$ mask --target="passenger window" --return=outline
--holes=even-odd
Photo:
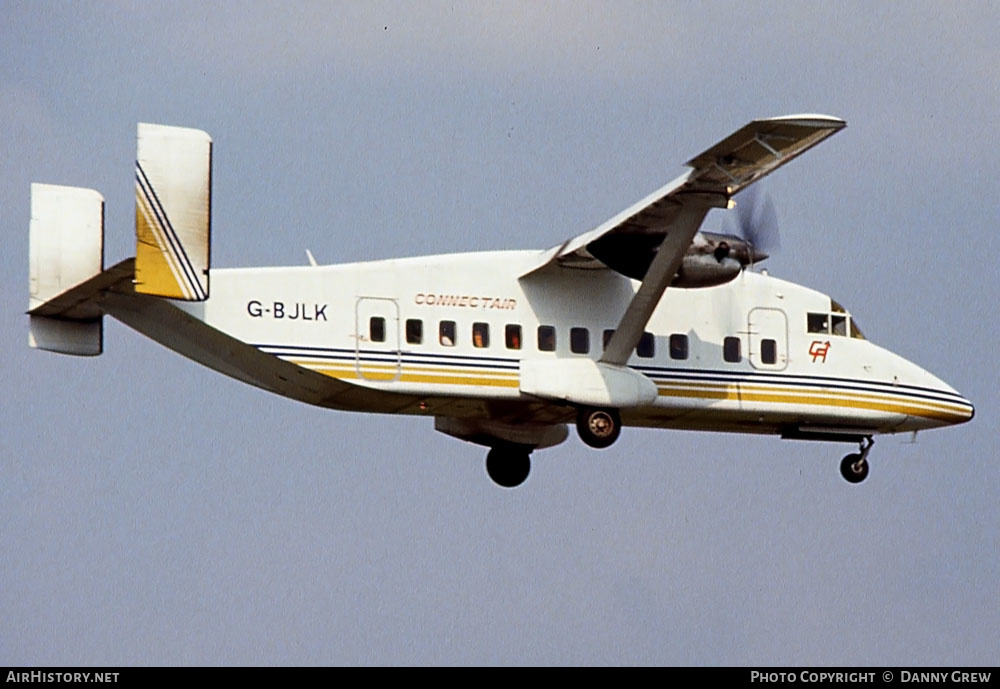
[[[771,339],[762,339],[760,344],[761,348],[761,362],[764,364],[773,364],[777,363],[777,344],[775,340]]]
[[[473,336],[473,345],[477,348],[485,348],[489,346],[489,326],[485,323],[474,323],[472,332]]]
[[[833,335],[842,336],[847,336],[847,320],[845,316],[835,315],[831,315],[832,333]]]
[[[609,343],[615,332],[615,329],[605,329],[603,332],[603,348],[605,351]]]
[[[588,354],[590,349],[589,340],[589,333],[588,329],[580,327],[573,327],[570,331],[570,348],[573,353],[582,354]]]
[[[451,347],[455,345],[456,325],[454,321],[441,321],[439,327],[439,341],[441,345]]]
[[[741,361],[740,340],[736,337],[726,337],[724,340],[723,353],[725,362],[735,363]]]
[[[371,317],[369,327],[369,338],[371,342],[385,342],[385,319],[381,317]]]
[[[655,340],[653,334],[649,332],[644,332],[641,337],[637,347],[637,356],[644,358],[650,358],[654,357],[655,351]]]
[[[406,342],[409,344],[422,344],[422,320],[418,319],[408,319],[405,323],[405,332]]]
[[[517,350],[521,350],[521,342],[522,330],[520,325],[514,324],[509,324],[505,326],[505,344],[508,349]]]
[[[689,354],[688,336],[683,334],[672,334],[669,339],[670,355],[671,359],[683,360],[687,359]]]
[[[829,318],[828,314],[822,313],[807,313],[807,333],[828,333],[829,329],[828,322]]]
[[[538,337],[538,349],[541,351],[555,351],[556,347],[556,335],[555,328],[552,326],[543,325],[538,327],[537,335]]]

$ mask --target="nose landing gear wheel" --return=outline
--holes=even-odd
[[[577,421],[578,434],[585,444],[598,449],[605,448],[614,443],[620,435],[621,427],[620,417],[617,411],[606,409],[584,408],[579,411]]]
[[[489,476],[495,483],[502,487],[511,488],[518,486],[524,482],[530,473],[530,450],[514,447],[494,447],[489,451],[486,461],[486,469]]]
[[[841,463],[840,468],[841,473],[845,480],[853,484],[859,483],[863,481],[867,478],[869,471],[869,465],[867,461],[867,457],[874,443],[872,437],[867,437],[860,443],[860,452],[848,455],[844,457]]]
[[[862,458],[861,454],[856,453],[845,456],[842,461],[840,467],[840,471],[845,480],[851,483],[859,483],[865,480],[869,472],[869,466],[867,460]]]

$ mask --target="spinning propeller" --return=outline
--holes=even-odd
[[[731,244],[721,240],[714,252],[718,261],[730,255],[739,260],[743,265],[757,263],[767,258],[769,253],[780,248],[780,240],[776,210],[770,197],[760,192],[758,186],[751,186],[737,197],[735,209],[736,229],[732,231],[732,225],[728,218],[724,225],[725,234],[738,240]]]

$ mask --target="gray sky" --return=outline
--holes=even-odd
[[[0,318],[5,402],[0,411],[0,664],[654,663],[659,664],[994,664],[1000,652],[1000,485],[996,316],[1000,159],[1000,12],[995,3],[692,3],[440,4],[6,2],[0,10],[0,217],[4,241]],[[323,263],[483,249],[546,248],[591,228],[680,173],[682,163],[753,117],[818,111],[844,117],[849,128],[764,182],[778,208],[784,249],[768,261],[772,274],[827,291],[853,311],[870,338],[940,375],[977,404],[975,421],[961,427],[877,441],[868,482],[852,487],[840,478],[837,463],[850,446],[728,435],[627,429],[613,449],[592,452],[577,439],[536,454],[530,480],[519,491],[498,490],[484,474],[483,449],[437,434],[428,420],[329,412],[270,395],[205,370],[106,318],[104,356],[83,360],[28,350],[26,316],[29,183],[38,181],[96,187],[107,199],[106,262],[132,255],[134,123],[147,121],[203,128],[214,138],[214,266],[304,264],[306,247]]]

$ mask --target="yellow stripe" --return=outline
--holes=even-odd
[[[517,388],[519,384],[517,372],[501,372],[493,371],[471,372],[464,369],[444,368],[422,368],[418,369],[406,368],[400,370],[397,377],[397,367],[384,365],[361,365],[361,371],[364,377],[359,376],[356,364],[350,363],[326,362],[319,363],[314,360],[298,358],[290,358],[286,360],[326,376],[341,379],[360,379],[372,381],[392,381],[496,387],[508,387]],[[425,375],[432,371],[462,375]],[[410,371],[421,371],[416,373]]]
[[[366,370],[364,380],[413,382],[418,383],[428,383],[479,386],[484,387],[505,387],[516,388],[520,385],[517,379],[490,378],[479,378],[456,376],[435,376],[406,373],[401,373],[397,379],[395,373],[370,373]],[[325,376],[341,379],[361,379],[356,371],[338,370],[326,370],[318,369],[312,369]]]
[[[901,397],[905,397],[908,404],[919,406],[938,411],[962,414],[967,414],[967,408],[957,404],[913,398],[903,393],[897,395],[875,394],[862,391],[848,390],[824,390],[819,394],[828,398],[849,399],[864,401],[899,403]],[[738,385],[737,398],[748,399],[747,394],[760,393],[765,394],[786,393],[816,396],[818,385],[811,388],[794,387],[764,386],[749,384],[701,383],[688,381],[683,383],[675,382],[662,382],[657,385],[662,388],[679,389],[702,389],[706,388],[724,390],[728,390]]]
[[[137,292],[179,299],[190,299],[189,288],[181,276],[180,268],[168,246],[162,229],[158,224],[141,190],[136,186],[136,259],[135,268]]]
[[[879,402],[863,398],[851,398],[834,393],[827,396],[806,395],[795,396],[717,389],[700,390],[660,388],[659,396],[758,402],[774,402],[784,404],[805,404],[815,406],[827,406],[849,408],[859,408],[921,417],[944,421],[963,420],[969,418],[969,413],[965,411],[942,411],[915,406],[908,404]]]
[[[857,392],[825,391],[821,393],[814,389],[736,384],[684,382],[684,383],[662,382],[657,384],[660,396],[667,397],[753,402],[765,402],[862,409],[916,416],[943,421],[959,421],[968,419],[971,415],[964,406],[907,398],[906,402],[892,396]],[[359,377],[356,363],[318,361],[314,359],[291,358],[287,360],[332,378],[458,385],[519,388],[519,376],[518,372],[489,370],[473,372],[463,369],[440,367],[397,367],[392,365],[362,364],[361,369],[364,378]]]
[[[441,373],[462,374],[467,377],[475,374],[494,376],[508,377],[516,380],[520,377],[518,371],[472,370],[461,368],[445,368],[429,366],[418,368],[406,367],[410,370],[431,373]],[[296,358],[289,358],[288,361],[310,368],[334,369],[338,368],[356,370],[357,366],[355,363],[330,362],[320,359]],[[361,361],[361,367],[362,371],[396,371],[397,367],[393,365],[381,364],[371,364]]]

